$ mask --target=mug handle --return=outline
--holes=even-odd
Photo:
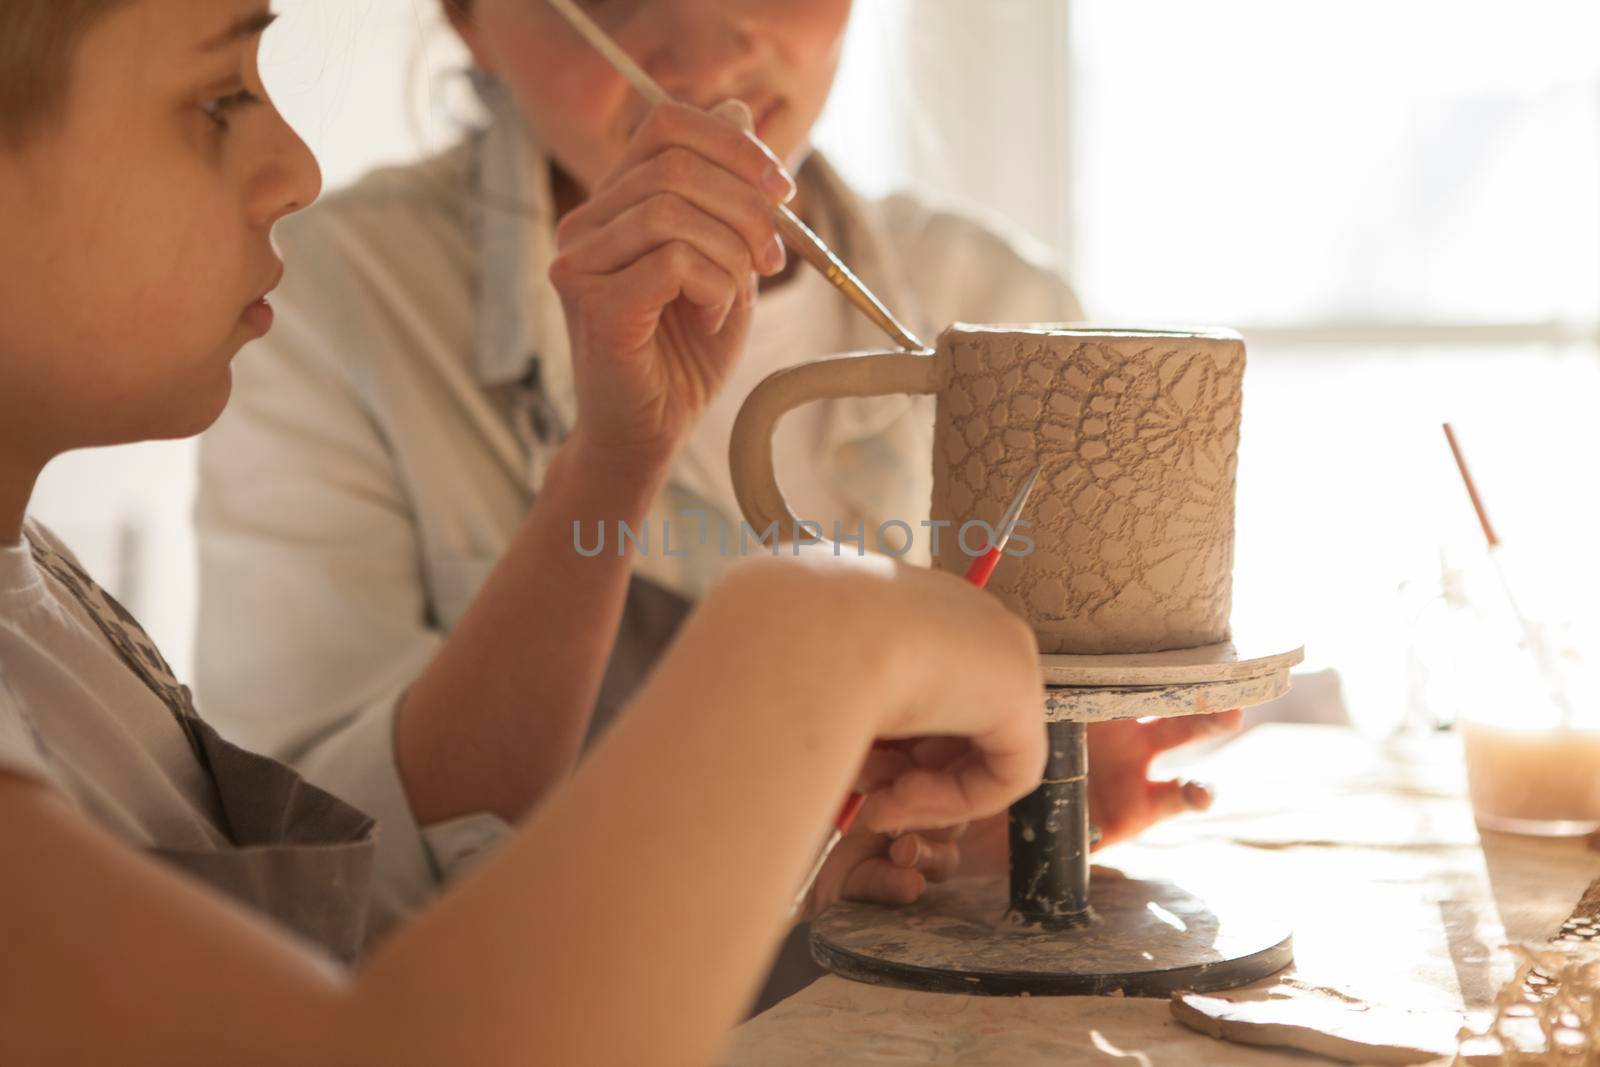
[[[827,399],[930,394],[938,391],[937,358],[933,352],[896,351],[858,353],[826,358],[777,371],[766,378],[751,392],[736,418],[730,441],[730,467],[735,495],[746,520],[758,535],[776,524],[778,541],[819,539],[801,528],[778,486],[775,474],[772,437],[780,416],[807,403]]]

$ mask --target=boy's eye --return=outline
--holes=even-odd
[[[261,98],[246,88],[234,92],[202,101],[200,105],[201,109],[218,128],[225,131],[229,128],[231,114],[241,109],[261,103]]]

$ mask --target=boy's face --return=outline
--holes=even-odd
[[[197,433],[218,417],[231,391],[231,357],[270,326],[271,311],[262,300],[282,275],[269,235],[274,222],[316,198],[321,177],[309,152],[266,101],[254,61],[260,32],[268,19],[267,0],[132,0],[95,22],[79,43],[66,99],[58,115],[16,150],[0,148],[0,377],[0,448],[44,459],[71,448]]]
[[[834,80],[851,0],[584,0],[582,7],[674,97],[706,109],[728,98],[742,98],[756,116],[757,134],[781,158],[795,163],[802,154]],[[473,0],[470,17],[461,21],[461,30],[479,65],[499,77],[540,139],[567,171],[589,189],[611,169],[649,107],[545,0]]]

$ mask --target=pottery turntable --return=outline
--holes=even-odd
[[[934,884],[910,907],[838,904],[813,923],[812,951],[826,967],[856,980],[930,990],[1002,995],[1077,994],[1163,995],[1174,990],[1212,991],[1257,980],[1292,962],[1290,932],[1255,900],[1208,888],[1203,894],[1176,881],[1091,870],[1086,727],[1107,720],[1201,714],[1260,704],[1285,694],[1301,648],[1233,640],[1231,626],[1234,500],[1245,349],[1238,333],[1213,329],[1125,329],[1076,324],[957,326],[941,334],[936,350],[842,356],[780,370],[752,391],[735,425],[730,457],[735,488],[748,524],[788,539],[806,536],[784,499],[773,469],[771,433],[784,413],[814,400],[927,395],[935,397],[930,508],[933,522],[953,531],[974,520],[994,526],[1027,478],[1040,471],[1028,512],[1032,550],[1001,560],[988,589],[1033,626],[1043,657],[1049,760],[1042,785],[1009,811],[1010,878]],[[971,562],[959,537],[930,546],[934,565],[959,575]]]

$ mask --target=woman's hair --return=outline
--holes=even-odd
[[[17,146],[42,123],[53,117],[65,99],[77,45],[88,28],[97,20],[128,0],[0,0],[0,145]]]

